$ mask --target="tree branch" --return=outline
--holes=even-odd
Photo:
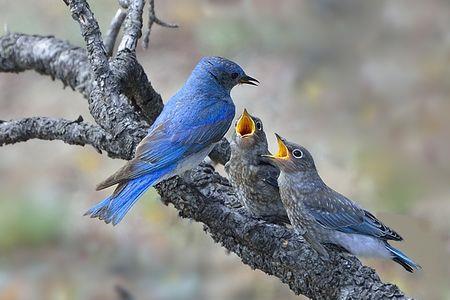
[[[81,29],[81,33],[85,40],[89,59],[95,82],[93,91],[91,92],[88,100],[89,104],[89,110],[97,123],[116,138],[126,142],[127,144],[136,142],[130,136],[138,135],[145,136],[143,129],[147,126],[146,122],[142,120],[124,95],[120,95],[120,87],[118,82],[112,71],[111,71],[98,24],[93,14],[85,0],[68,0],[73,19],[79,23]]]
[[[85,50],[74,46],[69,43],[50,36],[42,36],[13,33],[9,33],[4,36],[0,37],[0,72],[12,72],[17,73],[29,70],[34,70],[41,74],[50,76],[53,79],[61,80],[65,86],[69,86],[87,97],[92,89],[92,85],[89,62]]]
[[[73,18],[80,25],[81,33],[85,41],[91,67],[94,74],[94,78],[99,81],[105,80],[109,74],[109,67],[108,60],[98,24],[96,19],[89,6],[85,0],[67,0]]]
[[[118,48],[119,53],[121,51],[127,50],[131,52],[135,52],[138,40],[141,36],[142,20],[143,9],[145,4],[144,0],[131,0],[128,10],[127,17],[125,18],[124,29],[123,28],[124,34],[122,40]]]
[[[52,140],[60,140],[68,144],[84,146],[85,145],[90,145],[100,152],[103,150],[107,152],[109,156],[114,158],[121,157],[127,157],[126,152],[131,153],[135,150],[130,148],[130,145],[124,145],[117,141],[113,140],[112,136],[98,126],[83,122],[81,115],[77,120],[72,121],[64,119],[44,117],[33,117],[16,120],[6,121],[0,122],[0,146],[18,143],[27,141],[31,139]],[[125,150],[123,147],[129,147]]]
[[[147,49],[149,44],[150,39],[150,35],[153,24],[155,23],[163,27],[172,28],[178,28],[178,24],[173,24],[167,23],[161,20],[156,16],[154,0],[149,0],[149,6],[148,15],[149,13],[148,19],[147,28],[143,41],[143,46],[146,50]]]
[[[127,51],[120,51],[117,55],[112,63],[112,69],[122,89],[123,93],[127,96],[129,100],[135,107],[140,114],[142,118],[150,124],[152,123],[163,109],[163,102],[161,96],[153,88],[146,75],[144,70],[136,58],[135,53]]]
[[[108,56],[112,56],[114,48],[118,34],[127,14],[126,13],[123,9],[119,8],[111,21],[108,31],[104,40],[105,48]]]

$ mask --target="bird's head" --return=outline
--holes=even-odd
[[[275,134],[277,139],[278,146],[278,150],[276,154],[272,155],[263,155],[272,161],[275,165],[279,167],[281,171],[288,173],[316,171],[316,167],[312,156],[308,150],[301,146],[293,143],[289,142],[277,134]]]
[[[245,108],[243,112],[238,119],[235,124],[235,130],[233,134],[232,141],[238,148],[248,151],[249,149],[259,150],[260,154],[267,153],[267,141],[262,122],[260,119],[249,114]]]
[[[203,57],[196,67],[201,69],[204,76],[209,76],[218,83],[222,87],[229,91],[235,86],[239,84],[244,84],[257,85],[259,81],[245,74],[242,68],[237,64],[227,59],[221,57],[212,56],[208,57]]]

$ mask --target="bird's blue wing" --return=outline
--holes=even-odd
[[[364,221],[361,223],[346,227],[341,229],[340,231],[348,233],[352,233],[369,235],[386,240],[393,240],[400,241],[404,239],[396,232],[385,225],[369,212],[365,211]]]
[[[166,166],[203,149],[221,140],[231,124],[234,113],[234,107],[224,109],[223,103],[219,102],[213,103],[209,105],[202,105],[202,107],[197,109],[193,109],[185,114],[180,115],[169,120],[161,121],[153,126],[151,131],[141,142],[136,149],[135,160],[143,162],[147,164],[147,168],[146,172],[151,172],[156,169]]]
[[[343,227],[363,223],[364,212],[361,208],[342,195],[328,188],[317,192],[310,196],[304,201],[305,207],[309,213],[313,216],[315,220],[325,227],[331,229],[337,230]]]
[[[224,136],[230,125],[234,114],[234,106],[228,107],[224,110],[223,104],[219,102],[208,105],[203,105],[199,108],[194,108],[187,112],[182,114],[174,114],[173,109],[179,109],[176,105],[171,105],[172,109],[163,113],[155,122],[149,130],[148,134],[140,143],[136,149],[135,157],[131,160],[114,174],[98,185],[97,189],[101,189],[151,173],[177,163],[188,156],[201,150],[220,140]]]
[[[397,240],[401,240],[400,235],[383,224],[377,218],[367,211],[361,208],[351,201],[342,195],[330,189],[326,189],[305,202],[305,206],[316,221],[326,228],[340,231],[345,233],[362,234],[384,239]]]

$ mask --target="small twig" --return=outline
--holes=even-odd
[[[83,122],[84,120],[82,116],[80,114],[79,117],[75,120],[69,123],[70,124],[76,123],[79,124]]]
[[[108,31],[104,40],[105,48],[107,54],[110,58],[112,56],[114,48],[118,34],[127,14],[126,13],[123,9],[119,8],[111,21]]]
[[[155,9],[154,0],[149,0],[149,14],[148,18],[147,29],[143,39],[143,45],[144,49],[147,49],[149,44],[150,38],[151,29],[154,23],[163,27],[172,28],[178,28],[179,26],[178,24],[172,23],[167,23],[161,20],[157,17],[155,13]]]

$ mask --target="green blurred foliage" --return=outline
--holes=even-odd
[[[19,248],[35,248],[50,244],[60,238],[64,230],[64,212],[62,208],[36,199],[11,199],[8,201],[0,201],[0,248],[4,254]]]

